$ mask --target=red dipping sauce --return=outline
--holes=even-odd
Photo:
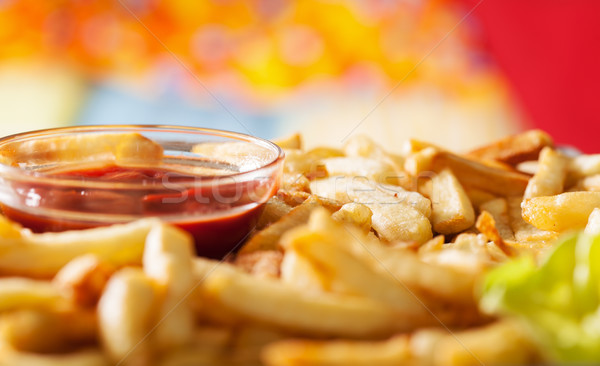
[[[43,215],[33,209],[18,209],[2,204],[2,210],[7,217],[22,224],[35,232],[61,231],[88,228],[130,221],[135,218],[156,216],[191,233],[195,240],[196,250],[199,255],[215,258],[220,258],[240,246],[254,228],[266,200],[278,189],[276,180],[270,179],[236,180],[235,176],[211,177],[197,176],[161,166],[148,167],[119,166],[112,164],[97,167],[85,168],[63,169],[59,172],[43,172],[47,176],[67,181],[86,181],[86,189],[73,185],[56,185],[44,181],[21,183],[13,188],[31,202],[27,206],[38,206],[51,210],[57,210],[67,215]],[[114,184],[114,190],[94,189],[95,182]],[[94,215],[98,220],[85,220],[86,215]]]

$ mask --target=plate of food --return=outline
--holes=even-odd
[[[599,305],[600,299],[600,169],[600,155],[565,155],[544,131],[528,131],[467,152],[455,152],[421,140],[406,140],[400,153],[390,153],[366,136],[351,136],[344,145],[304,149],[302,136],[295,135],[271,142],[230,132],[162,126],[98,126],[33,132],[0,139],[0,267],[0,365],[331,365],[522,365],[600,361]]]

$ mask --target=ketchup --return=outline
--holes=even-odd
[[[109,217],[116,215],[123,217],[167,217],[166,221],[188,231],[194,237],[197,254],[214,258],[221,258],[241,244],[253,229],[265,204],[251,199],[257,188],[274,192],[278,187],[271,187],[263,181],[236,182],[234,177],[216,185],[201,184],[209,177],[196,176],[164,167],[135,167],[106,165],[98,167],[75,169],[46,174],[71,180],[94,181],[115,183],[115,190],[97,189],[92,187],[60,186],[47,183],[28,183],[16,189],[21,192],[27,192],[26,197],[36,197],[38,207],[73,213],[69,218],[44,215],[34,208],[26,211],[6,206],[2,207],[4,214],[9,218],[36,232],[52,232],[82,229],[108,225],[122,221],[85,219],[85,217]],[[118,183],[127,183],[120,188]],[[133,189],[131,183],[137,185]]]

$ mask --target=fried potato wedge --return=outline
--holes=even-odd
[[[549,147],[545,147],[540,154],[537,172],[529,181],[524,196],[525,199],[543,196],[552,196],[563,192],[565,179],[567,174],[568,160],[565,156]]]
[[[552,147],[553,143],[552,139],[546,132],[539,130],[531,130],[523,133],[511,136],[497,141],[485,146],[478,148],[467,153],[468,157],[485,160],[493,160],[513,165],[515,165],[521,162],[531,160],[537,160],[540,151],[545,147]]]
[[[462,231],[472,226],[475,221],[475,215],[474,210],[469,198],[453,173],[448,169],[444,169],[434,176],[432,180],[433,188],[432,197],[432,213],[431,220],[435,231],[442,234],[450,234]]]
[[[0,242],[0,273],[6,275],[25,275],[33,277],[52,277],[65,265],[74,258],[87,254],[93,254],[113,265],[118,266],[141,263],[145,239],[151,228],[160,221],[154,219],[144,219],[130,223],[78,231],[70,231],[59,233],[32,234],[28,231],[23,231],[20,237],[6,238]],[[0,220],[7,220],[1,216]]]
[[[584,228],[592,211],[596,208],[600,208],[600,192],[568,192],[553,196],[538,197],[524,200],[522,204],[522,212],[523,218],[534,226],[540,229],[561,232],[568,230],[579,229]]]
[[[522,243],[527,242],[535,242],[550,243],[559,236],[553,231],[542,230],[525,221],[522,212],[522,197],[511,197],[507,199],[508,204],[510,225],[514,233],[515,240]]]

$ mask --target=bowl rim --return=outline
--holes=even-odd
[[[196,186],[211,183],[222,180],[239,179],[244,182],[246,176],[252,176],[281,164],[285,156],[283,149],[276,144],[269,140],[243,133],[231,131],[200,127],[157,124],[106,124],[102,125],[92,125],[72,126],[33,130],[0,137],[0,147],[8,143],[23,140],[27,138],[46,137],[54,135],[80,132],[84,133],[103,132],[165,132],[188,133],[207,136],[225,137],[229,139],[248,142],[268,149],[274,152],[276,157],[256,168],[246,171],[222,175],[204,176],[197,176],[191,183]],[[41,172],[8,165],[0,162],[0,178],[35,179],[35,182],[71,186],[85,186],[99,188],[129,188],[144,187],[148,189],[148,185],[128,182],[115,182],[59,177]]]

